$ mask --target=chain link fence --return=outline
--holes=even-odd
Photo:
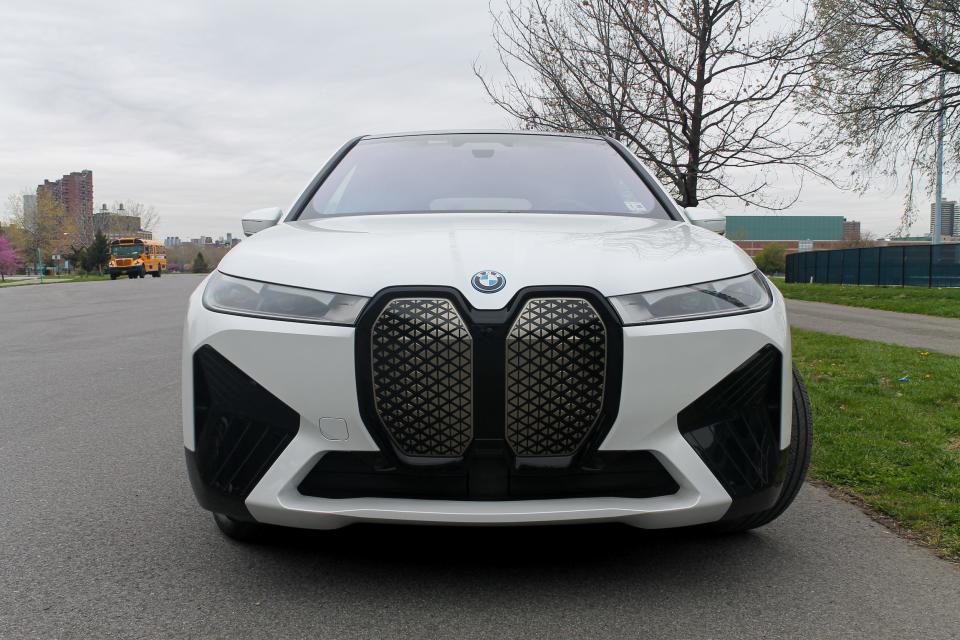
[[[885,286],[960,287],[960,244],[875,247],[803,252],[787,255],[785,280],[789,283],[818,283]]]

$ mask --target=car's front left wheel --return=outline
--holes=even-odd
[[[258,523],[237,520],[227,515],[214,512],[213,516],[216,523],[221,532],[228,537],[239,542],[256,542],[262,540],[265,536],[269,526]]]

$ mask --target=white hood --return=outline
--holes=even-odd
[[[752,260],[733,243],[713,233],[682,222],[602,215],[560,215],[511,213],[463,214],[432,213],[354,216],[280,224],[257,234],[231,250],[219,265],[222,272],[240,277],[308,288],[368,296],[388,286],[425,285],[454,287],[461,291],[475,308],[501,309],[520,288],[537,285],[590,286],[607,296],[660,289],[744,274],[755,269]],[[506,277],[506,288],[494,294],[477,293],[469,284],[472,274],[484,270],[496,270]]]

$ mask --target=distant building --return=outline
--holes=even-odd
[[[93,216],[93,227],[95,231],[100,231],[110,240],[124,238],[152,239],[152,232],[141,229],[141,220],[140,216],[126,215],[122,203],[116,211],[110,211],[105,203],[100,209]]]
[[[180,237],[172,236],[174,237],[166,237],[164,240],[164,245],[168,247],[172,247],[179,246],[182,244]]]
[[[843,225],[843,230],[842,239],[845,241],[849,241],[853,242],[861,240],[861,223],[858,221],[852,221],[844,220]]]
[[[23,194],[23,207],[24,223],[30,228],[33,224],[35,214],[36,216],[37,204],[37,199],[36,194]]]
[[[941,236],[960,236],[960,212],[957,211],[957,201],[943,200],[941,210]],[[934,233],[935,214],[936,202],[930,204],[930,236],[932,237]]]
[[[837,248],[860,237],[860,223],[856,221],[848,221],[842,216],[803,216],[773,214],[754,216],[726,216],[726,236],[740,247],[752,257],[771,244],[778,244],[784,247],[787,254],[802,250],[817,250]]]
[[[74,220],[82,241],[86,242],[92,239],[94,233],[93,214],[93,187],[92,170],[83,170],[63,175],[60,179],[53,181],[45,180],[43,184],[37,187],[37,196],[45,192],[50,194],[54,200],[62,205],[66,214]]]

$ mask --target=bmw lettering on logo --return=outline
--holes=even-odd
[[[494,293],[498,292],[504,288],[506,284],[506,278],[500,272],[489,270],[476,272],[472,277],[471,282],[473,288],[482,293]]]

